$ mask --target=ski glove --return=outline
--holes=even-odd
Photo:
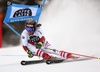
[[[31,54],[33,53],[29,50],[25,51],[27,52],[29,58],[31,58],[35,55],[33,54]]]
[[[43,45],[42,42],[38,42],[40,43],[35,44],[35,47],[38,49],[40,49],[42,46]]]

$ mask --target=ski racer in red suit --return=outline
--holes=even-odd
[[[25,51],[27,52],[29,58],[30,56],[30,58],[34,56],[34,55],[37,56],[42,57],[44,59],[50,59],[54,57],[52,56],[50,56],[49,53],[52,54],[58,55],[65,58],[66,59],[74,57],[69,53],[64,52],[66,51],[59,51],[61,52],[46,49],[41,48],[41,47],[53,49],[52,48],[51,46],[45,38],[45,37],[41,28],[40,29],[41,24],[36,24],[36,21],[33,19],[28,19],[25,24],[25,28],[21,35],[22,37],[21,36],[22,42],[22,44]]]

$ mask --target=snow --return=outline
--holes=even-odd
[[[96,57],[100,57],[100,19],[99,5],[99,1],[89,0],[52,0],[51,2],[42,12],[39,23],[42,23],[42,28],[46,37],[47,40],[51,43],[52,47],[57,49],[60,50],[65,50],[69,52],[87,55],[95,55]],[[13,47],[5,48],[0,49],[0,72],[62,72],[60,71],[67,72],[99,72],[100,64],[100,60],[95,59],[84,61],[64,63],[48,65],[44,64],[46,63],[32,65],[24,66],[20,65],[20,61],[23,60],[33,60],[38,59],[38,57],[28,58],[21,45]]]

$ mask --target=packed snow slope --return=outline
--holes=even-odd
[[[87,55],[93,55],[97,57],[100,57],[100,19],[100,10],[99,1],[91,0],[53,0],[48,4],[48,1],[45,3],[49,5],[47,5],[44,9],[41,14],[39,23],[42,23],[42,27],[41,28],[43,29],[46,39],[49,41],[53,48],[55,48],[59,50],[65,50],[69,52]],[[46,65],[45,63],[33,65],[24,66],[20,65],[20,61],[23,60],[32,60],[39,59],[36,57],[32,57],[34,58],[29,59],[26,54],[22,48],[21,44],[20,46],[5,48],[0,49],[0,72],[62,72],[60,71],[67,72],[99,72],[100,66],[100,60],[98,60],[94,59],[85,61],[77,62],[62,63],[58,64]]]

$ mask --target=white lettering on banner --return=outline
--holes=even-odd
[[[13,15],[13,17],[17,17],[28,16],[32,16],[32,12],[30,8],[23,8],[25,9],[20,9],[16,11]]]
[[[32,19],[30,18],[25,18],[21,19],[13,19],[9,21],[12,22],[16,22],[21,21],[25,21],[29,19]]]
[[[18,17],[27,16],[36,16],[37,8],[30,7],[26,8],[14,7],[12,7],[12,10],[10,18]]]

